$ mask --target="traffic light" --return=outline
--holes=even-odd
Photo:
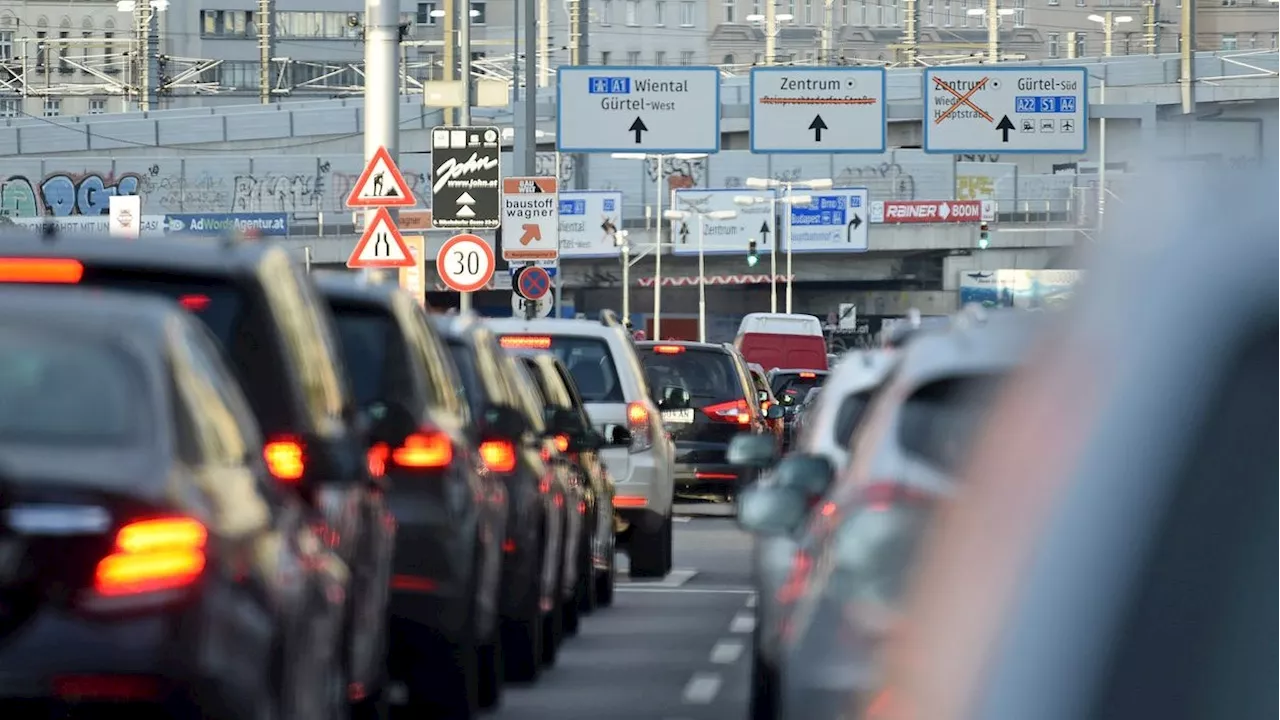
[[[756,240],[749,240],[747,262],[748,266],[753,267],[757,265],[759,261],[758,247]]]
[[[990,243],[989,223],[984,222],[979,225],[978,248],[984,250],[988,248]]]

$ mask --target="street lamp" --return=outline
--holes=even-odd
[[[791,315],[793,304],[792,239],[792,209],[797,206],[806,206],[812,202],[812,197],[807,195],[795,195],[794,191],[796,187],[806,188],[812,190],[826,190],[833,186],[832,179],[816,179],[793,181],[781,181],[770,178],[748,178],[745,183],[747,187],[755,189],[781,189],[785,192],[781,201],[787,204],[784,227],[786,238],[786,291],[785,312]]]
[[[661,293],[662,279],[661,260],[663,252],[662,233],[663,199],[665,174],[664,169],[665,154],[629,153],[614,153],[610,156],[615,159],[648,161],[652,157],[656,162],[656,185],[655,216],[658,220],[656,224],[654,245],[655,263],[653,315],[653,339],[657,340],[661,339],[660,331],[661,309]],[[706,153],[679,153],[672,155],[676,160],[691,160],[706,158]]]
[[[752,14],[745,17],[746,21],[751,24],[762,25],[766,40],[765,57],[765,65],[774,65],[776,58],[776,40],[779,33],[778,24],[794,21],[794,15],[787,13],[780,14],[776,13],[775,0],[767,0],[766,14]]]
[[[1104,56],[1108,57],[1112,56],[1113,42],[1113,33],[1116,25],[1132,22],[1134,18],[1126,15],[1122,16],[1115,16],[1112,11],[1108,11],[1103,15],[1091,14],[1086,18],[1090,21],[1097,23],[1102,24],[1104,29]]]
[[[987,63],[990,64],[999,62],[999,31],[1000,19],[1015,14],[1016,9],[998,9],[998,0],[988,0],[988,8],[975,8],[967,10],[966,14],[970,16],[986,16],[990,12],[996,16],[994,20],[987,20],[988,38]]]
[[[631,266],[629,232],[625,229],[619,229],[613,236],[614,245],[619,249],[622,268],[622,313],[624,319],[629,320],[630,316],[629,277],[629,270]]]
[[[699,300],[699,342],[706,342],[706,311],[705,288],[704,217],[714,220],[726,220],[735,218],[739,214],[734,210],[718,210],[705,212],[680,210],[671,210],[664,213],[663,217],[668,220],[687,221],[692,216],[696,216],[698,232],[698,278]]]

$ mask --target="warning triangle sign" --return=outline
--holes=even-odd
[[[379,208],[373,220],[368,226],[349,257],[347,267],[354,269],[380,269],[406,267],[416,267],[416,263],[398,228],[385,208]]]
[[[351,208],[386,207],[411,207],[416,205],[416,200],[402,174],[385,147],[379,147],[364,169],[358,180],[353,187],[346,201],[346,205]]]

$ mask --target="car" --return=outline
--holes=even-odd
[[[561,585],[564,552],[565,494],[563,475],[547,463],[555,446],[539,416],[530,416],[517,367],[500,346],[494,333],[474,315],[435,315],[429,318],[443,339],[462,378],[457,389],[475,416],[483,418],[490,412],[512,417],[503,435],[516,447],[514,456],[506,460],[505,480],[508,502],[508,520],[503,542],[502,594],[500,630],[506,678],[524,682],[536,680],[543,667],[555,664],[563,634],[563,613]]]
[[[817,403],[819,397],[823,391],[823,386],[817,386],[809,389],[800,405],[796,410],[795,414],[795,418],[792,424],[793,441],[797,441],[802,438],[809,423],[808,419]]]
[[[732,500],[741,488],[755,479],[750,471],[730,464],[726,456],[729,443],[741,433],[773,436],[766,422],[766,412],[762,410],[745,361],[733,345],[674,341],[670,342],[638,342],[636,347],[650,387],[662,393],[658,402],[663,421],[676,445],[676,491],[679,496],[697,499]],[[781,407],[768,410],[775,418],[781,414]]]
[[[605,312],[600,321],[491,319],[487,322],[505,348],[545,350],[559,357],[571,374],[597,431],[606,435],[614,425],[625,425],[632,439],[629,447],[603,447],[603,459],[616,484],[617,540],[629,556],[631,578],[665,577],[671,569],[674,477],[674,445],[654,403],[633,343],[614,314]]]
[[[616,576],[613,506],[614,487],[599,452],[605,446],[628,446],[631,440],[627,428],[617,425],[610,428],[607,437],[596,432],[570,374],[559,359],[548,353],[524,354],[521,359],[533,380],[548,417],[548,425],[555,434],[557,448],[572,468],[585,492],[580,510],[584,517],[577,596],[580,609],[588,613],[596,607],[612,605]]]
[[[122,240],[91,236],[42,237],[15,235],[6,237],[0,256],[0,284],[38,284],[50,287],[110,289],[149,293],[174,300],[205,323],[219,342],[265,436],[262,452],[276,479],[319,510],[325,525],[323,535],[349,569],[346,636],[348,682],[356,715],[377,715],[381,696],[387,641],[386,589],[390,582],[393,522],[384,497],[368,474],[366,456],[371,443],[369,419],[358,411],[350,393],[330,318],[311,282],[283,248],[271,243],[184,238]]]
[[[260,430],[210,331],[170,300],[130,293],[0,286],[0,595],[0,717],[51,717],[96,710],[138,717],[210,718],[214,720],[334,718],[346,712],[347,695],[342,648],[347,570],[314,530],[316,512],[269,474]],[[68,264],[0,263],[0,275],[24,272],[68,273]]]
[[[851,697],[874,691],[880,667],[877,661],[891,628],[919,543],[937,509],[955,492],[955,477],[977,431],[982,414],[1002,383],[1023,363],[1041,318],[1034,313],[1012,311],[984,313],[952,322],[946,331],[919,333],[904,350],[883,386],[873,397],[851,442],[850,461],[833,481],[831,466],[809,456],[802,473],[806,479],[758,487],[743,495],[739,518],[744,527],[768,535],[792,535],[798,532],[801,538],[763,634],[777,638],[776,665],[760,664],[758,682],[773,683],[776,717],[828,720],[844,717]]]
[[[761,408],[766,414],[766,423],[773,432],[780,448],[785,428],[785,420],[781,417],[768,417],[769,408],[779,404],[768,383],[766,372],[759,363],[748,363],[748,368]]]
[[[401,424],[402,444],[377,443],[369,452],[370,474],[387,498],[397,528],[390,586],[389,676],[405,688],[402,703],[417,712],[433,712],[455,718],[475,715],[477,708],[497,705],[504,679],[497,618],[507,507],[499,462],[513,453],[510,440],[473,419],[471,410],[456,392],[462,381],[443,342],[429,324],[420,306],[396,285],[345,272],[315,274],[316,283],[334,321],[345,370],[359,408],[387,422]]]
[[[825,370],[797,369],[784,369],[774,368],[767,375],[771,390],[778,399],[784,410],[785,421],[783,439],[783,448],[789,448],[793,440],[793,423],[805,397],[810,390],[823,384],[830,373]]]
[[[823,333],[821,321],[816,316],[799,314],[758,312],[748,314],[742,319],[733,344],[748,360],[770,368],[785,367],[795,367],[828,370],[827,342]]]

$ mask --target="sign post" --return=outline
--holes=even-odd
[[[563,66],[557,69],[557,148],[560,152],[581,153],[714,153],[720,150],[720,71],[714,67]]]
[[[750,124],[750,148],[753,153],[802,154],[809,153],[883,153],[887,146],[886,113],[886,70],[882,68],[844,67],[774,67],[754,67],[750,74],[751,107]]]
[[[923,148],[926,153],[949,154],[987,153],[1022,154],[1083,154],[1087,146],[1088,114],[1088,71],[1082,67],[985,67],[929,68],[925,70],[923,95],[925,104]]]
[[[415,261],[388,209],[395,207],[412,207],[418,202],[386,147],[378,147],[346,199],[346,205],[353,209],[377,209],[372,221],[368,223],[347,262],[347,267],[355,269],[398,268],[413,267]]]

